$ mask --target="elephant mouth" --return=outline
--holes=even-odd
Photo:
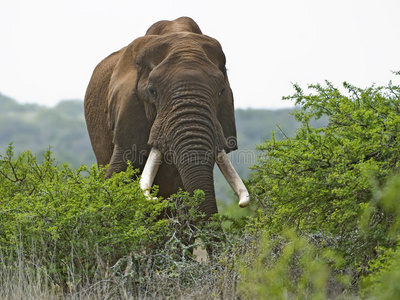
[[[218,153],[216,158],[216,162],[223,175],[231,187],[238,198],[238,204],[241,208],[248,206],[250,198],[248,191],[243,182],[234,168],[227,155],[225,151],[223,150]],[[140,185],[144,192],[146,196],[150,197],[150,190],[151,188],[160,165],[162,161],[162,153],[157,149],[153,147],[150,153],[141,176]]]

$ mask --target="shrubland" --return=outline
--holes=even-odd
[[[340,90],[327,81],[324,85],[310,85],[306,91],[295,84],[295,94],[287,98],[299,105],[293,116],[301,125],[294,136],[278,140],[273,137],[258,146],[259,158],[247,183],[253,201],[246,217],[232,218],[222,212],[206,222],[196,209],[204,196],[201,190],[191,195],[181,192],[166,199],[144,197],[138,185],[138,173],[131,168],[104,180],[104,169],[83,166],[78,169],[56,163],[49,151],[39,160],[29,152],[15,156],[10,146],[0,160],[0,298],[11,299],[166,299],[395,299],[400,297],[400,176],[399,171],[400,87],[393,85],[361,89],[346,83]],[[200,245],[208,250],[208,261],[198,261],[192,251]],[[327,121],[324,126],[314,126],[322,117]]]
[[[400,195],[398,174],[400,162],[400,140],[398,135],[400,128],[400,87],[390,83],[386,86],[361,89],[347,83],[343,83],[343,92],[327,81],[325,84],[308,85],[308,93],[295,84],[295,95],[285,98],[293,100],[301,108],[294,113],[294,117],[302,124],[294,137],[278,141],[273,138],[259,145],[260,154],[259,161],[255,167],[250,184],[258,208],[257,213],[253,220],[254,226],[278,234],[286,228],[293,228],[299,236],[306,237],[322,250],[329,249],[343,260],[343,267],[334,268],[335,272],[348,277],[349,285],[345,290],[356,294],[360,294],[360,282],[374,282],[381,270],[381,254],[386,255],[383,265],[394,263],[398,240],[397,227]],[[319,128],[313,127],[310,123],[322,117],[328,117],[328,125]]]

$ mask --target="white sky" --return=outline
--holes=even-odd
[[[275,108],[293,106],[292,102],[282,101],[281,97],[293,94],[292,83],[300,83],[304,88],[307,83],[323,82],[326,78],[339,86],[344,80],[363,88],[375,83],[386,84],[391,80],[398,85],[400,77],[392,75],[391,70],[400,70],[400,0],[290,0],[256,1],[212,0],[208,1],[174,0],[139,1],[111,0],[0,0],[0,92],[21,102],[34,102],[51,106],[63,99],[82,99],[92,72],[97,63],[110,53],[123,47],[137,37],[144,35],[148,27],[158,20],[166,19],[171,20],[181,16],[190,16],[197,22],[204,33],[219,40],[227,57],[227,68],[234,94],[236,107]]]

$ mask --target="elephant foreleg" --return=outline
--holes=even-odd
[[[109,178],[113,173],[117,173],[123,171],[125,171],[127,167],[127,161],[129,160],[126,155],[129,155],[129,150],[121,148],[117,146],[114,146],[114,148],[112,156],[110,161],[109,166],[106,172],[106,177]]]

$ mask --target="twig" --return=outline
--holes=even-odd
[[[276,125],[280,131],[284,136],[286,139],[290,139],[289,138],[284,132],[281,127],[277,124]]]

